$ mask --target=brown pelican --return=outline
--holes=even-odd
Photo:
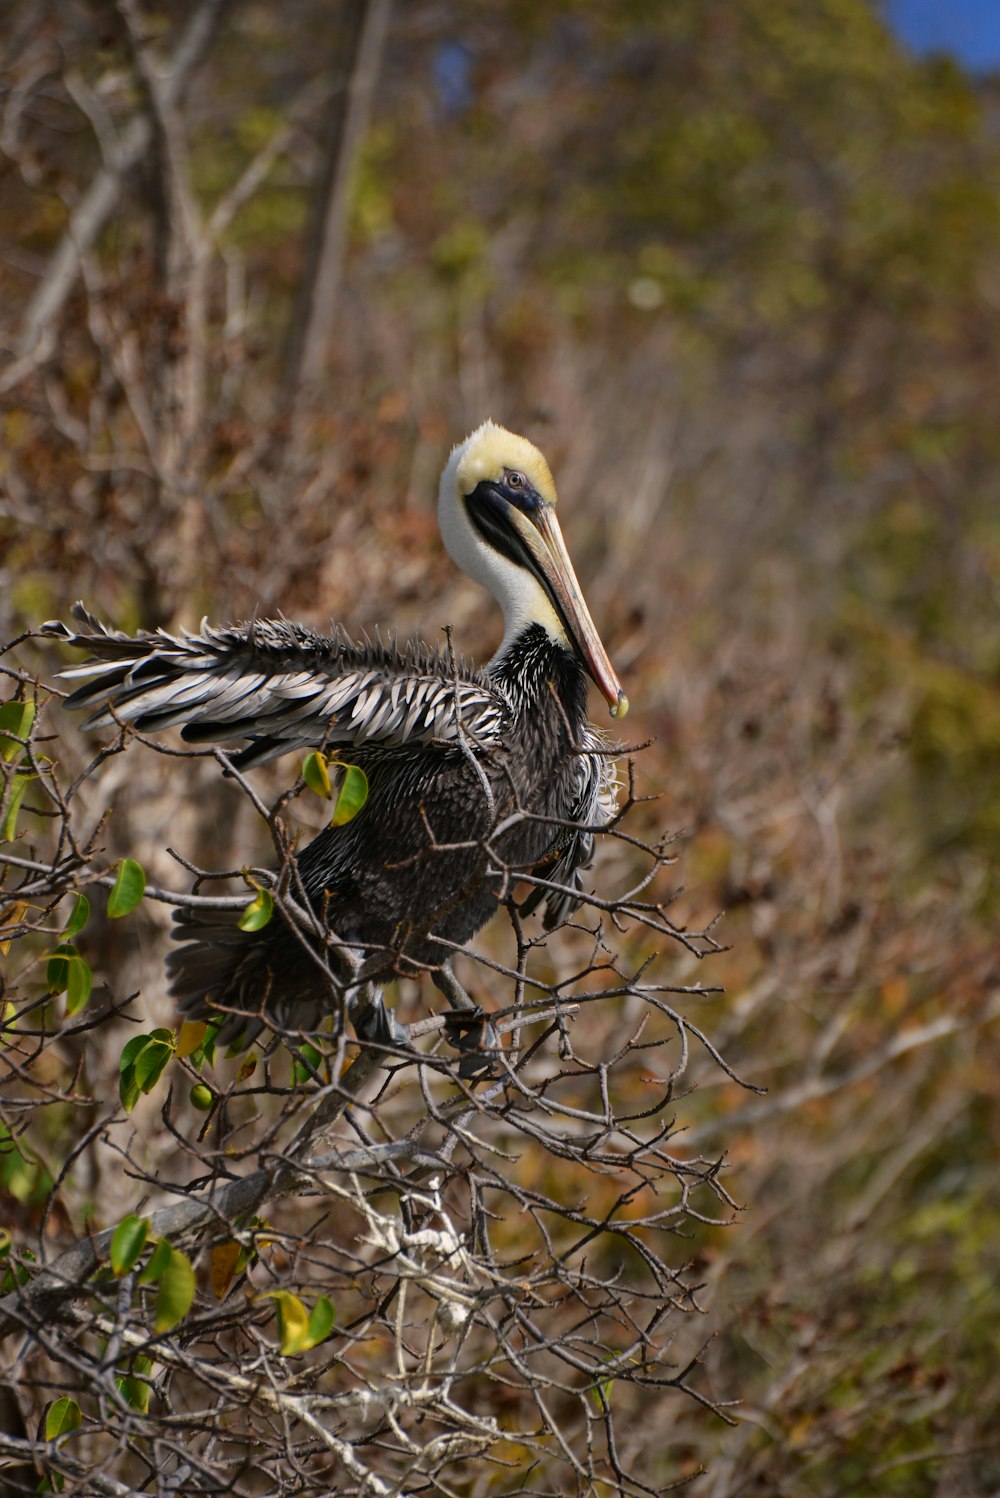
[[[361,811],[346,825],[321,831],[295,858],[293,884],[327,936],[326,944],[279,920],[249,934],[224,912],[180,912],[174,934],[180,944],[168,960],[172,991],[189,1017],[229,1014],[222,1038],[253,1037],[265,1022],[307,1029],[335,1005],[338,990],[322,960],[333,936],[353,954],[355,981],[373,983],[429,971],[446,994],[468,1002],[449,971],[448,960],[486,921],[522,872],[541,878],[525,909],[547,900],[546,924],[558,924],[578,905],[579,870],[591,860],[593,834],[615,814],[614,778],[604,742],[586,720],[586,674],[592,678],[618,718],[629,706],[585,603],[556,518],[556,490],[547,462],[531,442],[487,421],[452,451],[439,484],[439,523],[445,546],[460,569],[491,591],[505,614],[504,640],[484,672],[422,643],[353,642],[340,630],[327,637],[281,618],[172,635],[161,630],[131,636],[103,627],[77,604],[78,633],[55,621],[44,628],[92,655],[62,674],[82,680],[66,705],[90,710],[85,726],[97,730],[121,721],[145,733],[176,727],[189,744],[245,742],[230,760],[241,771],[290,751],[323,747],[366,771],[370,793]],[[386,1019],[378,1001],[367,1015],[364,1031],[371,1039],[400,1040],[405,1032]]]

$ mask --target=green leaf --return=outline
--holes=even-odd
[[[162,1032],[171,1039],[158,1038],[157,1031],[153,1033],[147,1044],[139,1053],[134,1063],[134,1076],[136,1084],[142,1092],[148,1094],[156,1084],[174,1053],[171,1032]]]
[[[77,935],[86,925],[90,915],[90,902],[86,896],[78,892],[75,896],[69,919],[62,934],[65,940],[69,940]]]
[[[157,1242],[149,1261],[138,1277],[138,1284],[150,1284],[158,1281],[170,1262],[172,1249],[168,1239],[162,1238]]]
[[[319,1344],[326,1339],[332,1329],[336,1319],[335,1309],[328,1298],[321,1295],[317,1300],[309,1317],[306,1341],[303,1345],[302,1351]]]
[[[249,932],[260,930],[270,922],[273,914],[273,898],[269,890],[261,889],[255,898],[247,906],[242,913],[238,923],[239,929]]]
[[[364,806],[368,798],[369,789],[366,774],[358,765],[343,765],[344,774],[335,805],[334,812],[329,825],[335,827],[344,825],[352,820]]]
[[[159,1334],[170,1329],[182,1320],[193,1302],[196,1286],[194,1269],[188,1256],[180,1250],[171,1247],[169,1261],[160,1276],[154,1323],[154,1333]]]
[[[204,1037],[200,1045],[191,1055],[192,1064],[200,1069],[203,1064],[210,1067],[214,1065],[216,1042],[217,1035],[224,1021],[224,1016],[220,1016],[207,1022]]]
[[[130,1067],[121,1073],[119,1083],[119,1098],[126,1114],[131,1114],[141,1095],[140,1091],[135,1082],[134,1069]]]
[[[92,974],[88,963],[81,955],[69,959],[69,970],[66,991],[67,996],[66,1009],[67,1017],[76,1013],[88,1002],[92,988]]]
[[[124,858],[119,865],[115,881],[108,898],[107,913],[110,918],[119,918],[128,914],[138,906],[144,894],[146,882],[145,874],[141,866],[132,859]]]
[[[110,1246],[110,1263],[116,1276],[122,1276],[134,1266],[145,1245],[149,1229],[148,1220],[131,1213],[119,1222],[113,1233]]]
[[[69,983],[70,960],[78,955],[76,947],[70,943],[60,943],[48,960],[46,970],[46,981],[50,992],[57,994],[65,991]]]
[[[136,1057],[150,1038],[149,1034],[136,1034],[126,1044],[121,1052],[119,1064],[120,1072],[124,1072],[128,1067],[133,1065]]]
[[[36,777],[30,773],[15,773],[10,779],[6,810],[0,830],[0,842],[13,840],[16,835],[16,823],[24,796],[29,782]]]
[[[318,1074],[322,1061],[322,1055],[317,1049],[308,1043],[304,1043],[298,1047],[293,1057],[293,1069],[292,1081],[294,1087],[315,1079]]]
[[[0,704],[0,756],[9,763],[21,753],[24,746],[16,740],[27,740],[35,717],[35,704],[33,700],[26,701],[10,701]]]
[[[80,1407],[74,1399],[65,1396],[58,1399],[48,1407],[44,1420],[44,1440],[52,1441],[79,1428],[82,1422]]]
[[[130,1373],[116,1378],[116,1385],[119,1391],[128,1404],[143,1414],[147,1414],[152,1390],[146,1376],[150,1374],[154,1365],[153,1359],[143,1354],[137,1354],[132,1360]]]
[[[313,751],[306,756],[302,768],[302,775],[307,787],[317,795],[325,799],[330,799],[332,794],[331,782],[328,770],[328,760],[326,755],[319,751]]]
[[[50,991],[55,994],[67,992],[66,1015],[72,1015],[85,1005],[90,996],[92,985],[92,975],[89,965],[71,943],[60,943],[47,961],[46,978]]]

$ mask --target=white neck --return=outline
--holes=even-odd
[[[461,444],[453,450],[442,475],[439,490],[439,524],[443,542],[452,559],[463,573],[486,588],[498,602],[503,612],[505,628],[504,637],[492,661],[499,661],[522,632],[533,623],[541,623],[551,637],[569,646],[563,624],[540,583],[526,568],[519,566],[489,546],[476,529],[458,492],[457,473],[465,445]]]

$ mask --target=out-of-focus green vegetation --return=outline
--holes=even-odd
[[[319,128],[314,115],[233,218],[207,292],[206,412],[165,487],[154,473],[137,396],[177,357],[182,334],[157,285],[163,232],[148,170],[136,172],[39,364],[5,390],[0,451],[0,631],[6,638],[84,598],[123,627],[268,611],[433,632],[445,621],[483,658],[497,641],[496,619],[440,556],[433,515],[436,475],[447,447],[487,414],[531,434],[552,458],[579,573],[633,703],[642,787],[662,799],[634,813],[639,830],[682,830],[679,907],[699,917],[724,908],[728,950],[705,976],[728,989],[698,1020],[765,1098],[708,1083],[679,1106],[693,1150],[730,1151],[729,1186],[747,1207],[734,1226],[689,1242],[707,1289],[679,1361],[710,1334],[703,1374],[713,1397],[743,1401],[735,1430],[692,1408],[636,1409],[632,1453],[654,1490],[691,1475],[691,1493],[985,1498],[1000,1488],[1000,1298],[1000,1057],[996,1013],[1000,903],[1000,432],[994,395],[1000,358],[1000,94],[944,61],[907,58],[864,0],[531,0],[399,5],[355,182],[350,244],[327,379],[292,465],[280,377],[310,211]],[[93,130],[59,80],[79,77],[120,130],[136,104],[133,88],[98,83],[129,64],[114,29],[83,5],[36,27],[25,4],[4,17],[8,109],[36,66],[54,81],[11,126],[0,184],[0,301],[7,344],[99,159]],[[193,180],[208,213],[287,119],[297,92],[336,62],[321,0],[232,8],[184,106]],[[8,1187],[28,1212],[51,1165],[0,1143]],[[247,861],[223,826],[201,825],[219,863]],[[169,37],[186,8],[164,5],[157,20]],[[55,1122],[45,1149],[65,1155]]]

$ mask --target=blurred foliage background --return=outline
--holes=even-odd
[[[677,1401],[641,1416],[657,1488],[690,1476],[692,1494],[988,1495],[1000,1490],[998,960],[1000,801],[1000,430],[994,400],[1000,343],[1000,94],[945,60],[907,57],[865,0],[415,0],[392,11],[352,172],[334,321],[319,374],[304,386],[296,359],[327,136],[344,83],[353,7],[314,0],[225,5],[177,109],[185,170],[162,166],[163,138],[140,153],[55,314],[32,319],[74,212],[121,147],[147,87],[114,6],[20,0],[1,16],[0,330],[4,352],[0,498],[0,635],[9,638],[83,599],[122,628],[268,613],[433,634],[450,623],[462,648],[486,659],[499,635],[493,608],[441,556],[433,505],[446,450],[487,415],[532,436],[553,463],[576,567],[634,707],[629,730],[654,742],[639,758],[638,831],[678,834],[680,907],[700,922],[721,910],[728,951],[704,970],[727,989],[699,1019],[738,1070],[769,1090],[759,1101],[713,1078],[680,1103],[681,1147],[728,1152],[727,1185],[746,1206],[730,1229],[707,1228],[684,1246],[706,1287],[680,1360],[712,1332],[703,1375],[712,1398],[740,1400],[735,1428]],[[118,793],[115,838],[147,847],[181,815],[179,787]],[[195,7],[165,2],[141,14],[151,47],[169,57]],[[189,832],[223,862],[238,830],[188,800]],[[149,938],[143,980],[161,988],[162,945]],[[33,1190],[9,1165],[5,1186],[28,1210]],[[28,644],[18,656],[51,676],[53,657]]]

